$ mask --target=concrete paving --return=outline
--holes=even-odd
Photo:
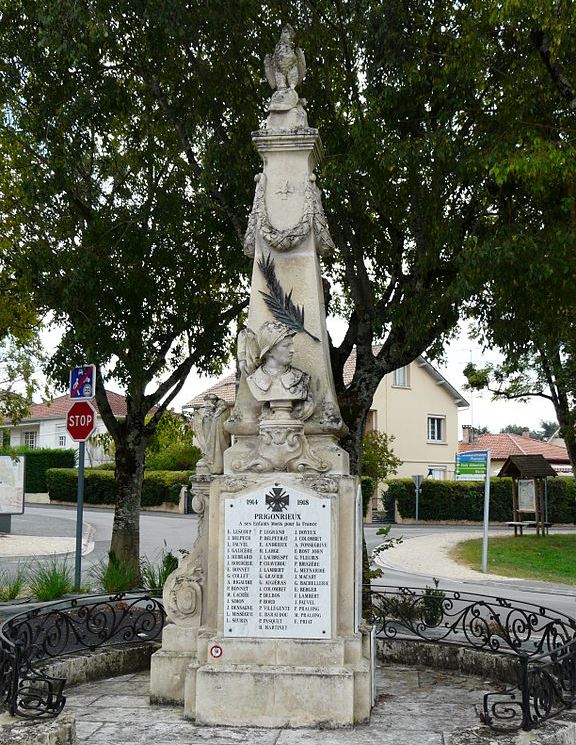
[[[214,745],[233,745],[244,742],[266,745],[371,745],[445,745],[449,734],[458,730],[475,728],[480,724],[477,712],[481,710],[483,693],[490,689],[490,684],[478,678],[398,666],[379,666],[377,673],[377,701],[370,724],[340,730],[235,728],[231,727],[199,727],[182,716],[182,707],[150,705],[148,699],[149,673],[140,673],[91,683],[68,690],[66,711],[76,715],[78,742],[87,745],[133,745],[144,743],[159,745],[198,745],[205,742]]]

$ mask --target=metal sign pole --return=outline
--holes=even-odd
[[[486,467],[485,480],[484,503],[483,526],[482,559],[482,572],[487,573],[488,544],[488,532],[489,514],[490,492],[490,481],[491,453],[488,449],[486,456]]]
[[[77,505],[76,522],[76,538],[75,561],[75,590],[80,592],[81,584],[81,571],[82,549],[83,525],[83,510],[84,488],[84,471],[85,449],[85,441],[79,442],[78,461]]]
[[[419,474],[411,476],[415,487],[415,524],[418,525],[419,523],[419,498],[421,491],[421,487],[423,476]]]

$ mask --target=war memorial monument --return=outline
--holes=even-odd
[[[372,668],[369,630],[361,624],[361,550],[362,513],[358,478],[349,474],[348,454],[337,444],[345,429],[338,407],[330,363],[319,257],[334,250],[314,173],[323,153],[318,131],[308,126],[305,102],[296,90],[305,76],[304,53],[294,45],[294,31],[287,25],[273,53],[265,57],[266,76],[273,90],[265,127],[253,133],[253,141],[263,161],[263,171],[256,176],[255,195],[244,242],[245,253],[254,259],[248,319],[238,338],[239,385],[233,410],[213,396],[198,413],[195,429],[204,454],[192,483],[194,508],[201,516],[198,540],[165,585],[164,598],[168,620],[161,649],[151,659],[151,702],[183,704],[185,716],[205,725],[293,726],[343,726],[369,721],[372,700]]]

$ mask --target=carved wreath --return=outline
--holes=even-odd
[[[268,245],[278,251],[284,252],[292,250],[297,246],[314,230],[317,242],[317,250],[320,255],[327,255],[334,250],[334,244],[329,231],[322,205],[320,192],[315,182],[315,176],[311,175],[305,187],[303,210],[299,221],[291,227],[281,230],[274,227],[270,221],[265,202],[265,190],[266,178],[264,174],[260,174],[257,178],[257,183],[253,205],[244,239],[244,252],[249,256],[254,256],[255,250],[256,232],[259,231]]]

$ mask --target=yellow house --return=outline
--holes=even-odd
[[[452,479],[454,474],[455,455],[458,449],[458,410],[469,406],[468,402],[440,373],[430,362],[420,355],[414,362],[387,375],[378,386],[367,422],[367,430],[375,429],[394,437],[392,448],[396,456],[402,460],[396,477],[409,477],[416,474],[435,479]],[[205,395],[217,395],[232,405],[235,397],[235,375],[228,375],[187,403],[183,408],[183,412],[188,412],[202,405]],[[353,376],[355,360],[352,355],[344,368],[344,380],[347,384]]]

